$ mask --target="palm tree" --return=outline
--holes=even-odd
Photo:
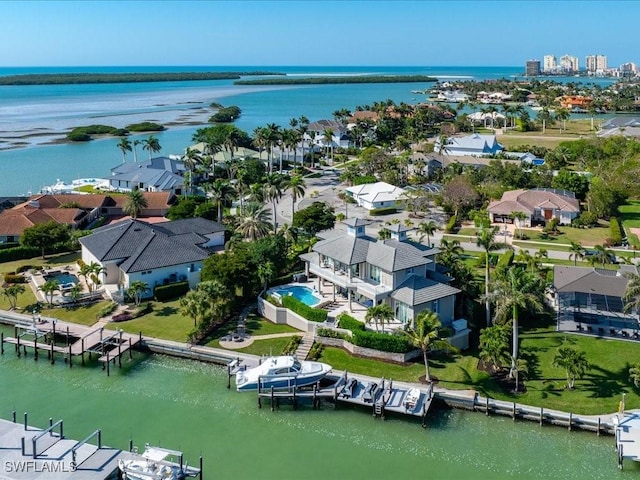
[[[295,210],[295,205],[298,197],[303,197],[305,193],[305,188],[306,184],[304,178],[300,175],[295,174],[291,176],[284,184],[285,190],[289,190],[291,194],[292,201],[291,220],[293,223],[293,217]]]
[[[577,350],[567,346],[561,346],[558,349],[554,357],[552,365],[555,367],[564,368],[567,378],[567,389],[574,389],[576,379],[582,377],[590,365],[586,357],[585,352]]]
[[[522,238],[521,231],[521,229],[522,221],[528,218],[527,214],[521,211],[515,211],[511,212],[510,216],[513,220],[516,228],[516,237],[518,238]]]
[[[223,212],[223,205],[232,198],[233,190],[228,181],[217,178],[211,183],[205,185],[205,189],[212,202],[217,206],[217,220],[221,223]]]
[[[611,264],[612,262],[611,254],[604,245],[596,245],[592,248],[594,248],[595,254],[593,257],[595,261],[600,262],[604,269],[605,264]]]
[[[635,310],[639,317],[638,321],[640,325],[640,275],[637,273],[633,273],[629,272],[624,275],[628,280],[624,294],[622,298],[624,302],[624,311],[628,312]]]
[[[264,196],[267,201],[271,202],[272,206],[272,211],[273,231],[275,232],[277,229],[276,206],[282,196],[282,175],[271,173],[265,176],[263,187],[264,191]]]
[[[325,145],[326,151],[325,156],[326,154],[327,159],[331,158],[331,163],[333,163],[333,138],[334,134],[333,130],[329,129],[325,129],[322,134],[323,142]],[[329,158],[329,153],[331,154]]]
[[[495,317],[501,321],[505,321],[511,316],[513,327],[512,365],[510,375],[513,376],[516,367],[515,363],[518,358],[518,349],[519,345],[518,334],[519,324],[518,320],[520,310],[525,308],[534,311],[539,312],[543,310],[543,304],[541,298],[543,293],[543,289],[539,278],[520,268],[511,268],[504,273],[504,275],[496,279],[493,291],[489,297],[495,299],[496,306]]]
[[[137,139],[132,142],[132,146],[134,159],[134,163],[137,163],[137,152],[136,147],[142,143],[144,141]]]
[[[304,143],[305,141],[305,137],[308,131],[309,120],[305,116],[301,116],[298,120],[298,131],[300,135],[301,140],[302,152],[302,159],[301,164],[304,165],[305,149]]]
[[[269,173],[273,173],[273,161],[272,156],[273,148],[279,144],[281,137],[281,131],[279,126],[273,123],[269,123],[264,128],[264,135],[265,147],[266,147],[269,165]]]
[[[455,350],[448,342],[440,337],[439,331],[441,323],[437,313],[427,310],[419,312],[412,325],[408,324],[405,329],[404,333],[411,344],[416,347],[422,349],[425,368],[425,381],[431,382],[428,359],[428,352],[433,348],[447,350]]]
[[[476,244],[484,250],[485,256],[485,314],[486,326],[490,326],[491,322],[489,291],[490,252],[499,248],[499,245],[494,241],[498,231],[497,227],[488,228],[482,227],[477,235]]]
[[[427,244],[430,245],[430,236],[435,234],[435,233],[439,228],[435,221],[431,220],[427,222],[421,222],[418,226],[419,240],[421,244],[425,236],[427,237]]]
[[[268,286],[268,283],[274,278],[275,274],[275,268],[272,262],[268,261],[259,265],[258,266],[257,274],[263,286],[263,290],[266,291]]]
[[[263,203],[265,199],[265,195],[264,186],[258,182],[253,184],[249,185],[247,198],[249,202],[259,203]]]
[[[374,322],[375,326],[377,332],[379,323],[382,327],[382,332],[384,332],[384,325],[393,319],[394,317],[393,311],[389,305],[385,303],[380,304],[368,308],[365,316],[365,320],[368,324]]]
[[[158,139],[154,135],[150,135],[147,140],[142,140],[143,146],[143,150],[147,150],[149,154],[149,160],[151,160],[152,153],[156,153],[162,150]]]
[[[578,259],[582,260],[585,256],[585,251],[583,247],[579,242],[571,241],[569,249],[570,254],[569,256],[569,260],[573,259],[574,263],[574,266],[577,266]]]
[[[122,137],[118,143],[117,146],[122,152],[123,156],[123,163],[127,162],[126,161],[126,152],[131,151],[132,151],[132,146],[131,141],[126,138],[127,137]]]
[[[637,364],[632,365],[629,370],[629,378],[634,384],[635,388],[640,388],[640,363],[635,363]]]
[[[197,289],[195,290],[190,290],[185,296],[180,299],[180,313],[185,316],[190,317],[194,319],[194,327],[208,316],[209,312],[209,300],[203,291]]]
[[[53,305],[53,299],[54,293],[60,289],[58,280],[53,279],[47,281],[39,287],[46,299],[49,305]]]
[[[381,228],[378,233],[378,239],[381,240],[387,240],[391,238],[391,230],[390,230],[387,228]]]
[[[529,367],[528,363],[525,359],[519,358],[517,359],[512,359],[512,368],[513,374],[515,381],[515,392],[517,393],[519,390],[519,380],[520,374],[528,375],[529,371]]]
[[[122,209],[124,213],[130,215],[133,219],[137,218],[142,211],[149,206],[147,200],[141,191],[137,187],[127,193],[126,197],[127,197],[123,205]]]
[[[184,165],[187,170],[187,184],[186,193],[189,194],[191,193],[193,182],[193,172],[195,171],[196,167],[202,160],[199,151],[195,149],[187,148],[183,157],[182,158]]]
[[[440,252],[439,257],[437,261],[445,265],[450,266],[462,257],[464,250],[461,246],[459,240],[448,240],[443,238],[440,242]]]
[[[270,223],[269,212],[261,203],[249,202],[244,207],[238,219],[236,230],[247,240],[256,240],[264,237],[268,235],[271,228]]]
[[[18,296],[22,294],[26,291],[24,285],[20,284],[12,284],[3,289],[2,295],[8,299],[10,307],[10,310],[15,310],[17,306],[17,300]]]
[[[566,130],[566,122],[570,117],[570,113],[568,109],[564,108],[557,108],[555,114],[557,120],[562,121],[562,127],[560,132],[561,134],[563,129]]]
[[[480,358],[486,364],[490,362],[494,370],[501,368],[503,364],[509,362],[510,357],[508,352],[509,346],[509,333],[507,328],[503,325],[493,325],[493,326],[482,329],[480,335]]]
[[[136,280],[131,282],[129,287],[127,290],[128,295],[133,298],[136,306],[139,306],[141,301],[142,297],[147,290],[149,285],[145,282],[141,280]]]

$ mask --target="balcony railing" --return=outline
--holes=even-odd
[[[391,292],[394,289],[390,286],[382,284],[377,285],[360,278],[356,277],[349,278],[348,272],[337,270],[334,272],[332,268],[326,267],[322,267],[316,264],[309,264],[309,270],[310,272],[339,286],[345,288],[349,288],[356,289],[360,293],[369,297],[383,295]]]

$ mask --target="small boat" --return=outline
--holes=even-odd
[[[406,410],[412,410],[415,408],[418,401],[420,397],[421,393],[420,389],[416,388],[412,388],[407,391],[403,403]]]
[[[299,361],[293,356],[276,356],[266,358],[259,366],[236,372],[236,386],[238,391],[244,391],[257,390],[259,386],[262,388],[287,389],[293,387],[299,387],[313,384],[321,379],[331,371],[332,367],[324,363],[311,361]]]
[[[139,458],[131,459],[120,459],[117,463],[123,479],[132,480],[183,480],[186,476],[180,464],[168,461],[169,457],[181,453],[157,447],[146,445],[145,450]]]
[[[376,382],[369,382],[365,388],[362,399],[364,400],[362,401],[369,403],[373,401],[375,396],[376,391],[378,386]]]

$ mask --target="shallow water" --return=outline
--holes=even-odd
[[[394,479],[404,475],[418,475],[436,479],[603,479],[637,476],[639,468],[628,464],[623,474],[617,471],[613,438],[582,432],[568,432],[564,429],[473,413],[451,410],[432,410],[426,430],[417,421],[395,416],[384,421],[372,418],[369,411],[344,407],[334,410],[328,403],[318,412],[305,407],[295,411],[288,405],[273,413],[269,408],[258,409],[255,394],[226,390],[226,371],[217,366],[154,355],[135,354],[136,359],[107,377],[99,366],[69,368],[59,360],[52,366],[44,358],[35,363],[31,354],[26,358],[17,358],[10,345],[0,360],[0,416],[8,419],[15,408],[19,418],[27,410],[30,424],[44,426],[49,418],[64,419],[65,432],[71,438],[81,439],[97,428],[102,428],[104,443],[125,449],[131,437],[140,448],[146,442],[184,451],[192,464],[203,454],[206,478],[229,479],[324,479],[331,477]]]

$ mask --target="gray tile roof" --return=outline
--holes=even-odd
[[[175,225],[169,226],[170,222],[153,225],[136,220],[129,220],[96,229],[93,234],[80,238],[80,243],[86,248],[101,262],[110,261],[121,261],[120,268],[127,273],[147,270],[200,261],[208,257],[208,252],[198,246],[208,239],[198,232],[207,230],[211,232],[218,231],[219,224],[202,219],[186,219]],[[208,221],[211,225],[206,227]]]
[[[153,227],[161,228],[167,232],[174,234],[195,233],[201,235],[205,235],[225,231],[225,227],[219,222],[209,220],[199,217],[184,219],[157,223]]]
[[[412,274],[395,290],[392,293],[390,297],[411,306],[415,306],[430,302],[435,300],[457,294],[460,290],[449,285],[432,280],[418,275]]]
[[[561,293],[580,292],[578,293],[596,294],[620,297],[624,296],[628,280],[624,275],[616,271],[588,267],[556,266],[554,268],[554,285],[557,291]]]

